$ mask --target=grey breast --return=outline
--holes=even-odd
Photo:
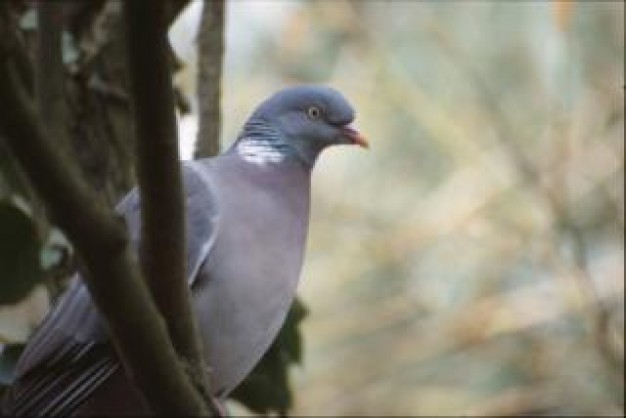
[[[215,193],[220,205],[220,220],[214,245],[199,274],[200,279],[194,285],[194,299],[211,373],[212,388],[220,395],[226,395],[244,378],[268,348],[281,326],[294,296],[302,265],[309,217],[309,171],[298,164],[254,165],[230,156],[213,162],[207,169],[216,186]]]

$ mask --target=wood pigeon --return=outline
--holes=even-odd
[[[221,156],[182,163],[185,192],[187,251],[186,272],[203,342],[213,393],[221,400],[240,383],[267,350],[280,328],[293,300],[303,261],[308,227],[311,171],[320,152],[329,145],[354,144],[367,147],[366,139],[352,126],[354,109],[338,91],[324,86],[298,86],[281,90],[262,103],[249,117],[235,143]],[[70,287],[29,341],[16,366],[16,379],[5,400],[3,412],[12,415],[79,415],[144,414],[148,412],[117,358],[102,320],[92,301],[85,285],[77,272]],[[136,250],[140,243],[140,198],[135,188],[115,208],[126,220],[132,245]]]

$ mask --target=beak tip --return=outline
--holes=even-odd
[[[370,147],[368,142],[366,141],[364,137],[360,137],[358,141],[354,141],[356,142],[354,144],[359,146],[367,150],[369,150]]]
[[[343,129],[345,137],[347,137],[352,145],[357,145],[365,149],[369,149],[369,144],[364,136],[356,129],[352,125],[348,125]]]

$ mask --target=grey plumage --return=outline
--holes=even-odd
[[[331,88],[306,86],[283,90],[266,101],[253,113],[230,150],[219,157],[183,163],[183,176],[185,191],[187,252],[186,276],[191,287],[194,307],[199,323],[214,393],[222,398],[237,386],[268,348],[282,324],[294,296],[303,260],[309,216],[310,171],[320,151],[327,146],[342,143],[366,144],[357,132],[347,126],[354,117],[354,112],[343,96]],[[111,346],[103,323],[78,273],[69,289],[30,340],[17,365],[17,379],[5,402],[5,412],[14,415],[62,415],[75,414],[146,413],[137,393],[128,380]],[[125,217],[132,246],[136,249],[140,246],[140,197],[135,189],[115,209]]]

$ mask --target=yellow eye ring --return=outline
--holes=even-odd
[[[316,106],[312,106],[307,109],[307,113],[308,117],[314,120],[315,120],[319,119],[322,115],[322,112],[320,108]]]

